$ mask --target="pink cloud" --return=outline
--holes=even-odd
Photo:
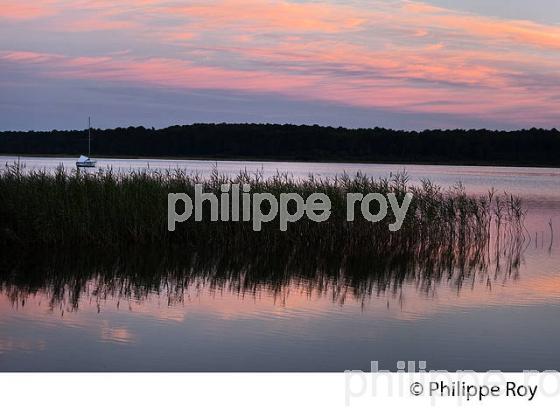
[[[514,122],[522,116],[511,113],[539,111],[538,117],[553,118],[560,92],[560,59],[555,54],[560,46],[560,27],[526,21],[507,20],[458,12],[413,1],[353,3],[298,3],[286,1],[234,0],[199,1],[182,4],[159,0],[132,1],[84,0],[74,1],[52,0],[32,2],[0,2],[7,6],[0,12],[12,19],[40,18],[37,30],[47,33],[63,33],[83,40],[84,32],[100,42],[95,47],[97,55],[89,55],[76,56],[74,49],[65,56],[27,51],[4,52],[0,58],[19,64],[34,64],[39,75],[61,78],[77,78],[101,81],[125,81],[154,87],[203,88],[281,94],[295,99],[325,101],[364,107],[378,107],[413,112],[503,117]],[[114,54],[113,43],[97,34],[109,30],[119,46],[128,50],[125,54]],[[131,38],[135,38],[134,43],[122,45]],[[46,15],[55,17],[41,20]]]
[[[49,74],[52,76],[91,79],[101,79],[111,81],[125,81],[159,86],[198,89],[210,88],[268,92],[280,92],[287,89],[295,89],[309,85],[312,79],[308,76],[280,75],[273,73],[254,71],[246,71],[203,66],[195,66],[188,62],[174,59],[155,58],[144,60],[126,60],[103,57],[96,58],[70,58],[65,60],[54,70]]]
[[[24,51],[10,51],[6,52],[0,52],[0,58],[4,60],[15,62],[28,63],[39,63],[44,62],[51,61],[56,58],[62,56],[55,54],[43,53]]]
[[[264,30],[323,32],[341,32],[357,28],[366,21],[359,11],[349,6],[314,3],[294,3],[286,1],[233,0],[220,0],[186,5],[162,6],[155,9],[159,13],[199,20],[198,27],[202,29],[223,29],[229,26],[244,27],[247,31]]]
[[[22,1],[18,2],[14,1],[0,1],[0,19],[20,21],[31,20],[53,15],[55,13],[50,6],[50,2],[34,2]]]
[[[3,59],[19,63],[32,64],[42,63],[45,69],[44,75],[54,78],[76,78],[90,80],[139,84],[144,86],[186,89],[213,89],[255,92],[277,93],[297,99],[319,100],[366,107],[379,107],[428,113],[439,112],[485,116],[497,115],[496,111],[514,110],[522,106],[541,106],[541,114],[553,113],[554,107],[546,101],[548,94],[533,95],[528,93],[522,94],[515,87],[504,87],[488,90],[474,88],[465,93],[463,88],[455,89],[415,86],[404,82],[400,84],[393,79],[375,78],[348,78],[333,82],[326,75],[294,74],[283,74],[271,71],[238,70],[195,65],[186,60],[154,58],[143,60],[131,59],[127,56],[67,57],[21,52],[9,52],[1,55]],[[442,75],[438,66],[423,65],[416,68],[425,75]],[[479,72],[468,72],[472,78],[492,75],[482,68]],[[409,79],[410,73],[403,76]],[[414,70],[412,66],[405,69]]]
[[[59,26],[59,30],[63,31],[74,32],[101,31],[124,30],[130,30],[138,27],[137,23],[133,21],[104,19],[99,17],[90,17],[88,18],[78,19],[71,22],[67,22],[64,24]]]
[[[51,7],[51,1],[38,2],[12,1],[8,0],[9,1],[0,1],[0,20],[8,20],[19,21],[32,20],[53,15],[55,12]]]

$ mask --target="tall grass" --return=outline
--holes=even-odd
[[[498,195],[492,190],[485,196],[469,196],[460,184],[447,191],[425,179],[420,186],[410,185],[406,174],[397,174],[388,179],[374,179],[359,173],[353,177],[346,175],[333,178],[317,178],[312,175],[306,180],[298,180],[282,173],[266,180],[260,173],[250,174],[242,172],[232,179],[214,172],[206,179],[179,169],[172,171],[137,171],[129,173],[116,173],[109,169],[91,174],[59,168],[54,174],[43,171],[23,171],[18,164],[0,171],[0,239],[2,243],[24,246],[48,245],[61,246],[79,243],[104,247],[127,246],[131,244],[165,243],[187,246],[209,245],[232,246],[249,240],[266,247],[282,246],[280,242],[291,241],[305,246],[344,247],[356,251],[374,248],[390,249],[394,252],[422,252],[435,245],[466,244],[473,241],[488,241],[492,226],[500,234],[522,232],[524,213],[520,199],[506,194]],[[194,197],[194,184],[204,184],[205,190],[219,194],[220,185],[226,183],[250,183],[251,192],[268,192],[278,196],[284,192],[298,193],[304,198],[314,192],[328,194],[332,204],[332,214],[328,221],[318,224],[305,218],[289,226],[288,232],[279,232],[277,221],[265,224],[262,232],[253,232],[251,222],[210,222],[208,214],[201,223],[192,218],[172,233],[167,230],[167,193],[184,192]],[[382,194],[395,193],[400,203],[408,191],[414,196],[402,228],[397,232],[390,232],[387,225],[395,220],[391,214],[381,222],[371,223],[359,217],[353,222],[346,222],[346,196],[348,192],[364,193],[377,192]]]
[[[465,245],[489,241],[492,229],[498,235],[522,233],[524,213],[520,200],[510,195],[498,195],[492,190],[485,196],[469,196],[461,185],[445,190],[425,179],[419,186],[409,184],[406,174],[397,174],[388,179],[373,179],[359,173],[353,177],[346,175],[333,178],[317,178],[312,175],[306,180],[297,180],[283,173],[267,179],[259,173],[251,174],[243,172],[232,178],[221,175],[216,171],[206,178],[179,169],[172,171],[137,171],[129,173],[116,173],[109,169],[91,174],[59,168],[56,172],[36,171],[23,172],[20,166],[12,165],[0,172],[0,244],[25,247],[44,246],[69,246],[77,243],[105,248],[128,246],[132,244],[165,244],[197,248],[202,245],[221,248],[255,246],[264,249],[283,247],[286,243],[333,249],[342,247],[352,253],[375,249],[393,253],[422,253],[439,246]],[[278,197],[283,192],[299,193],[304,198],[315,192],[326,193],[332,202],[332,213],[327,222],[316,223],[304,218],[290,225],[287,232],[279,232],[277,220],[264,225],[262,232],[253,232],[251,222],[211,222],[206,208],[202,223],[191,218],[174,232],[167,231],[167,193],[184,192],[194,198],[194,184],[204,184],[204,191],[215,192],[218,197],[223,183],[250,183],[252,193],[269,192]],[[353,222],[346,222],[346,196],[347,192],[395,194],[401,203],[407,191],[414,195],[402,228],[398,232],[390,232],[388,225],[395,220],[391,213],[382,222],[372,223],[360,217]]]

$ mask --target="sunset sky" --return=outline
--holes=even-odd
[[[140,125],[157,127],[196,122],[255,122],[313,124],[358,127],[380,126],[405,129],[485,127],[489,128],[560,127],[560,0],[380,0],[282,1],[250,0],[209,0],[187,1],[161,0],[0,0],[0,130],[55,129],[85,128],[90,114],[96,127]]]

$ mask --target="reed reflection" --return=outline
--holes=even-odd
[[[234,242],[226,249],[211,246],[188,250],[173,248],[148,247],[123,249],[119,251],[87,248],[58,249],[54,251],[42,251],[33,255],[20,255],[13,251],[1,258],[4,262],[0,268],[0,292],[8,296],[13,305],[25,305],[26,299],[37,294],[47,295],[51,308],[78,309],[82,300],[135,300],[141,303],[151,294],[163,296],[169,305],[182,303],[186,294],[195,290],[223,291],[246,296],[256,295],[263,292],[279,297],[292,286],[305,293],[331,299],[333,303],[344,304],[349,298],[354,302],[363,302],[372,297],[389,294],[400,295],[405,284],[412,285],[417,291],[429,297],[441,286],[449,286],[460,292],[478,283],[491,288],[493,281],[499,278],[517,278],[524,249],[528,244],[521,232],[502,232],[502,234],[479,241],[443,243],[406,249],[394,246],[373,245],[368,248],[341,243],[325,247],[321,241],[311,241],[304,247],[286,242],[248,246]]]

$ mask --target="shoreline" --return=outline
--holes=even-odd
[[[148,156],[150,157],[105,155],[97,156],[93,155],[92,158],[99,160],[107,159],[110,160],[128,160],[191,161],[249,162],[253,163],[266,162],[272,163],[277,162],[283,163],[336,164],[346,163],[351,164],[378,165],[398,165],[427,166],[454,166],[477,167],[531,168],[547,168],[560,170],[560,165],[536,163],[488,162],[466,161],[400,161],[392,159],[385,161],[370,161],[346,159],[305,159],[278,157],[219,157],[213,156],[209,157],[201,156]],[[80,155],[58,154],[32,154],[10,153],[0,153],[0,158],[7,157],[48,158],[59,158],[76,159]]]

